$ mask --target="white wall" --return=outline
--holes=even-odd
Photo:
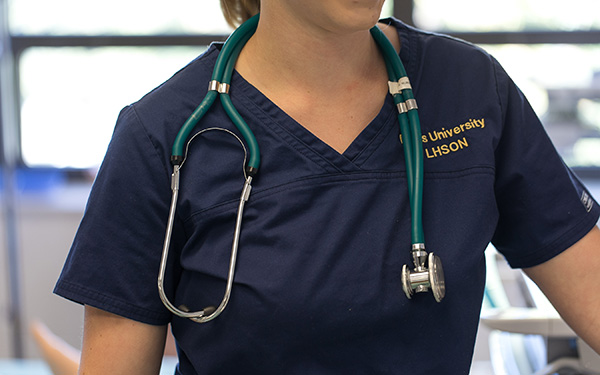
[[[18,195],[16,208],[18,248],[21,266],[19,272],[22,295],[21,300],[23,312],[24,333],[29,333],[28,324],[36,319],[41,320],[72,345],[79,347],[81,339],[83,310],[80,306],[52,294],[52,290],[65,259],[75,232],[81,219],[89,190],[89,185],[48,191],[43,194],[35,193],[24,193]],[[5,225],[3,218],[0,218],[2,239],[0,258],[2,277],[0,291],[0,358],[10,357],[13,353],[10,345],[12,332],[8,324],[8,294],[6,266]],[[38,357],[37,347],[27,334],[25,344],[25,357]]]

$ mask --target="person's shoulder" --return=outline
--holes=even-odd
[[[127,133],[143,129],[144,134],[156,143],[171,142],[181,126],[203,99],[206,94],[215,61],[219,51],[218,45],[212,44],[208,49],[189,62],[164,82],[146,94],[138,100],[125,106],[119,115],[115,128],[115,136],[118,132],[119,137],[127,138]]]
[[[208,49],[188,63],[164,82],[127,107],[125,109],[151,133],[155,131],[161,133],[166,123],[182,123],[203,99],[206,93],[213,69],[219,50],[218,45],[212,44]]]
[[[142,105],[148,102],[152,104],[156,101],[164,101],[166,97],[177,97],[182,98],[192,93],[196,94],[201,87],[202,91],[206,91],[219,50],[219,44],[213,43],[202,53],[184,66],[164,82],[142,97],[135,105]]]

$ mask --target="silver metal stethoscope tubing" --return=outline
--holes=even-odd
[[[235,227],[235,230],[232,245],[230,261],[227,280],[226,290],[223,298],[220,304],[215,311],[208,316],[193,320],[200,323],[209,321],[217,317],[225,308],[229,301],[232,289],[234,279],[237,256],[239,246],[241,229],[245,204],[249,197],[251,190],[252,177],[248,176],[246,179],[239,202]]]
[[[158,286],[160,298],[170,312],[176,315],[184,318],[188,318],[200,323],[207,322],[217,317],[225,308],[229,301],[232,289],[239,245],[245,203],[248,199],[251,191],[251,187],[252,177],[247,177],[244,186],[239,202],[233,239],[226,288],[223,299],[215,311],[206,316],[204,310],[189,312],[184,311],[174,306],[167,297],[164,288],[164,278],[173,226],[176,206],[178,195],[178,188],[174,184],[172,199],[168,221],[164,244],[161,259],[160,270],[158,280]],[[172,175],[176,176],[179,172],[178,170]],[[177,180],[178,176],[173,178]]]
[[[165,307],[175,315],[183,316],[188,315],[187,318],[198,317],[204,315],[204,312],[199,313],[187,313],[176,308],[167,297],[165,290],[165,273],[167,266],[167,259],[169,256],[169,248],[171,245],[171,236],[173,232],[173,223],[175,220],[175,208],[177,205],[177,199],[179,195],[179,182],[177,181],[179,178],[179,166],[175,165],[173,172],[171,186],[173,193],[171,197],[171,206],[169,209],[169,218],[167,224],[167,229],[165,235],[165,240],[163,246],[162,254],[160,260],[160,270],[158,274],[158,293]]]
[[[175,307],[170,301],[166,295],[164,288],[164,279],[172,234],[179,189],[179,166],[175,166],[172,176],[172,196],[164,243],[161,258],[160,269],[158,279],[158,285],[159,295],[165,307],[174,314],[186,318],[199,318],[204,315],[204,311],[188,312],[183,311]]]
[[[174,166],[171,182],[172,196],[165,236],[162,252],[159,273],[157,281],[159,294],[160,298],[167,309],[173,314],[183,318],[187,318],[199,323],[207,322],[217,317],[225,308],[230,298],[235,274],[235,267],[236,265],[245,203],[249,198],[252,187],[251,185],[252,181],[252,176],[245,176],[245,180],[238,206],[234,234],[231,249],[231,253],[226,288],[223,298],[219,306],[211,313],[205,316],[207,307],[202,310],[191,312],[182,310],[174,306],[168,298],[164,289],[164,281],[170,246],[174,223],[179,192],[180,176],[180,170],[184,163]],[[188,142],[188,146],[194,138],[208,131],[215,130],[225,131],[227,133],[234,136],[242,146],[245,155],[247,154],[245,146],[239,137],[227,129],[217,128],[207,128],[195,134]],[[244,166],[246,161],[246,155],[244,158]],[[187,157],[187,146],[186,148],[186,159]]]

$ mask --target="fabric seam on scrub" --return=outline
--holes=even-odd
[[[534,251],[531,251],[528,256],[524,257],[519,261],[509,263],[512,268],[526,268],[535,266],[551,259],[565,251],[581,239],[595,227],[600,216],[600,212],[590,212],[589,214],[585,215],[578,221],[564,232],[546,245],[539,249]]]
[[[239,96],[238,99],[241,105],[249,111],[254,113],[257,119],[262,119],[262,124],[264,129],[268,129],[270,133],[275,135],[291,147],[302,156],[318,166],[325,171],[329,173],[333,171],[338,172],[344,172],[340,167],[316,151],[300,138],[288,129],[287,126],[281,124],[279,120],[275,118],[268,113],[259,105],[250,99],[245,87],[238,87]],[[293,121],[298,122],[273,103],[272,105],[279,111]],[[247,87],[252,89],[264,96],[260,91],[244,79],[247,84]],[[243,79],[239,72],[236,76]],[[265,99],[272,103],[266,96]]]
[[[164,161],[161,157],[159,149],[148,132],[142,121],[138,115],[137,110],[135,103],[130,106],[132,110],[136,122],[145,134],[148,141],[153,147],[154,154],[163,168],[165,174],[165,178],[164,183],[168,191],[171,191],[171,176],[172,172],[169,171],[169,167]],[[183,218],[180,216],[180,212],[176,212],[175,216],[177,221],[184,222]],[[183,226],[183,232],[187,240],[190,237],[185,229],[185,226]],[[167,213],[165,213],[166,218]]]
[[[169,167],[164,161],[160,154],[159,149],[147,130],[147,129],[143,122],[138,115],[137,109],[135,103],[130,106],[132,110],[135,117],[136,122],[140,127],[144,133],[148,141],[152,144],[153,148],[154,154],[156,158],[162,166],[165,174],[165,182],[167,186],[170,186],[170,180],[171,172],[169,171]]]
[[[386,139],[392,133],[399,128],[393,124],[389,125],[391,121],[396,121],[396,115],[395,110],[389,112],[384,120],[382,125],[377,129],[375,133],[358,153],[357,153],[351,158],[349,160],[362,169],[362,166],[367,163],[369,159],[373,156]],[[382,110],[386,107],[385,103]],[[398,163],[402,162],[399,158]],[[362,132],[361,133],[357,138],[361,136]],[[371,125],[370,123],[367,127]],[[367,129],[365,128],[363,132]]]
[[[258,188],[254,189],[252,193],[252,201],[254,202],[265,197],[271,197],[276,194],[289,190],[298,188],[304,186],[317,185],[322,186],[333,183],[371,181],[390,181],[396,179],[402,180],[406,178],[406,171],[374,171],[362,172],[358,172],[307,176],[259,190]],[[494,176],[493,168],[489,166],[477,166],[454,171],[425,173],[425,180],[445,180],[462,178],[474,175],[487,175]],[[237,203],[239,199],[231,199],[209,207],[196,211],[182,221],[186,224],[197,216],[202,216],[206,215],[214,210],[230,210],[232,205]]]

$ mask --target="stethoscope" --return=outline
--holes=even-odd
[[[173,167],[171,182],[172,195],[158,278],[158,288],[160,297],[167,309],[177,316],[190,319],[199,323],[207,322],[217,317],[225,308],[231,296],[240,237],[244,207],[250,196],[252,179],[257,175],[260,162],[260,154],[258,144],[252,131],[234,107],[229,96],[229,88],[234,67],[240,52],[255,31],[259,20],[258,14],[238,27],[227,40],[218,56],[205,98],[181,127],[173,144],[171,160]],[[197,136],[212,130],[220,130],[234,136],[242,146],[247,157],[244,158],[244,175],[245,179],[238,205],[225,293],[218,307],[210,306],[198,311],[190,311],[184,304],[176,308],[167,297],[164,288],[164,280],[180,185],[180,171],[185,162],[189,145]],[[420,123],[416,104],[410,83],[403,65],[395,49],[379,27],[375,26],[369,31],[383,53],[389,78],[389,89],[398,110],[398,117],[404,148],[411,216],[412,259],[414,266],[412,270],[405,264],[402,269],[401,279],[404,292],[410,300],[414,294],[431,290],[437,303],[442,300],[445,294],[445,282],[442,265],[439,257],[425,250],[422,222],[423,176],[423,154]],[[231,131],[219,128],[210,128],[202,130],[190,138],[190,133],[211,107],[218,95],[221,99],[221,103],[227,114],[240,132],[245,143]]]

